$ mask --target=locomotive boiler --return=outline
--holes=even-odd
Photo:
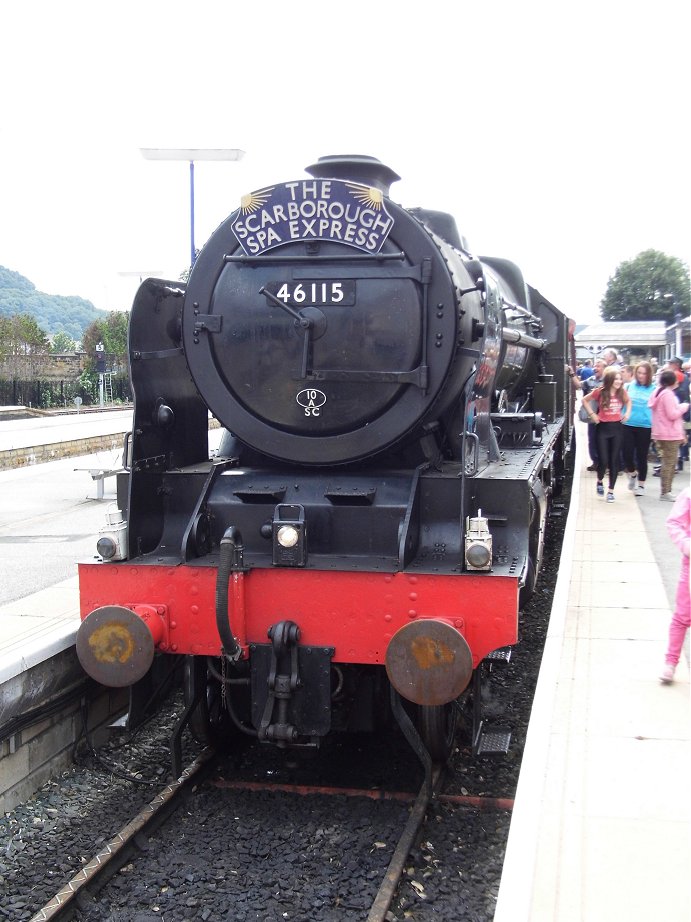
[[[248,195],[205,244],[185,283],[148,278],[136,294],[129,327],[129,359],[135,409],[126,470],[118,484],[119,512],[100,533],[97,561],[80,565],[79,657],[88,674],[106,685],[139,687],[160,656],[185,657],[185,709],[178,732],[187,724],[200,741],[222,746],[242,732],[279,746],[315,746],[331,730],[374,729],[394,713],[407,736],[441,761],[452,747],[457,702],[488,658],[517,642],[519,608],[532,592],[540,568],[547,509],[562,479],[571,436],[572,395],[564,368],[571,360],[572,324],[506,260],[474,256],[448,213],[397,206],[388,192],[398,175],[371,156],[323,157],[301,179],[269,185]],[[225,429],[219,451],[210,458],[208,439],[210,417]],[[478,751],[487,740],[480,714],[472,734]]]

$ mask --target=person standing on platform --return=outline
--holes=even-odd
[[[607,348],[601,353],[601,357],[604,361],[607,368],[613,368],[620,371],[623,364],[623,358],[612,348]]]
[[[684,439],[683,416],[689,408],[689,402],[679,403],[674,392],[678,386],[678,380],[673,370],[665,369],[659,375],[658,386],[648,401],[648,405],[652,410],[652,437],[661,461],[660,479],[661,483],[661,491],[660,500],[673,502],[675,498],[671,493],[673,479],[677,465],[678,450]]]
[[[583,381],[590,377],[594,374],[594,369],[592,366],[592,359],[586,359],[582,366],[577,369],[577,374],[581,381]]]
[[[676,390],[676,396],[679,401],[688,403],[691,398],[689,377],[684,370],[682,359],[677,357],[669,359],[665,367],[674,372],[678,382],[678,386]],[[679,472],[683,471],[684,461],[689,461],[689,451],[688,442],[689,428],[691,428],[691,416],[688,409],[683,418],[683,440],[679,450],[677,469]]]
[[[686,487],[680,494],[667,520],[667,528],[672,540],[680,550],[682,554],[681,570],[676,594],[675,607],[669,629],[669,637],[664,666],[659,680],[664,684],[669,684],[673,681],[675,670],[679,660],[686,632],[691,625],[691,589],[689,567],[689,560],[691,552],[691,488]]]
[[[683,470],[683,463],[690,461],[691,449],[691,411],[687,411],[684,417],[685,444],[682,444],[680,451],[680,469]],[[690,393],[691,391],[691,362],[682,363],[682,370],[686,377],[686,383]],[[691,393],[689,398],[691,401]]]
[[[665,368],[673,371],[677,379],[679,386],[677,397],[681,402],[689,400],[689,382],[688,377],[684,372],[682,359],[678,357],[672,357],[666,364]]]
[[[636,366],[633,380],[625,386],[631,401],[631,414],[624,426],[622,449],[625,469],[629,479],[628,486],[635,496],[643,496],[645,491],[645,483],[647,476],[648,463],[647,459],[651,440],[652,412],[647,404],[654,391],[652,365],[645,361]]]
[[[602,359],[597,359],[594,363],[594,373],[586,379],[582,380],[581,384],[582,392],[584,397],[593,390],[601,385],[604,371],[606,367],[606,362]],[[593,422],[589,422],[587,430],[588,434],[588,447],[591,463],[586,470],[590,471],[596,471],[598,464],[597,427]]]
[[[617,368],[607,368],[603,376],[602,385],[584,397],[583,401],[597,430],[598,461],[596,490],[598,495],[604,495],[603,482],[605,471],[609,471],[608,490],[606,500],[609,504],[614,502],[614,491],[619,469],[620,450],[623,436],[623,423],[628,421],[631,411],[631,401],[627,392],[624,388],[621,371]],[[598,402],[598,412],[594,411],[594,402]]]

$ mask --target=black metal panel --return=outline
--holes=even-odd
[[[272,524],[279,497],[282,504],[298,504],[304,511],[306,534],[306,567],[331,568],[337,565],[345,569],[398,569],[400,532],[411,498],[412,472],[389,470],[356,474],[337,470],[316,473],[311,470],[301,471],[245,470],[239,469],[220,475],[211,492],[207,505],[214,544],[218,544],[225,529],[230,525],[238,527],[243,535],[245,564],[249,566],[272,566]]]
[[[177,283],[151,279],[142,284],[135,298],[129,325],[129,349],[130,371],[134,396],[134,424],[131,447],[130,493],[128,504],[129,557],[154,550],[162,540],[166,510],[166,493],[163,486],[163,473],[169,470],[208,460],[208,411],[191,379],[183,353],[180,332],[180,317],[184,287]]]
[[[322,736],[329,732],[331,724],[331,660],[334,648],[310,647],[297,646],[298,671],[300,683],[293,693],[288,704],[287,715],[300,734],[305,737]],[[273,649],[271,644],[253,644],[250,649],[252,712],[252,722],[257,729],[260,725],[264,714],[269,693],[268,682],[271,670]]]

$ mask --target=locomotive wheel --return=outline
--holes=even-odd
[[[455,700],[447,704],[431,706],[418,706],[416,723],[419,734],[434,763],[446,763],[452,754],[458,719],[458,711]]]
[[[209,670],[205,657],[187,656],[185,662],[184,685],[184,698],[186,707],[194,700],[200,685],[203,686],[197,707],[192,711],[189,721],[189,727],[195,739],[200,743],[220,750],[227,749],[231,744],[236,734],[236,729],[223,703],[220,682]]]

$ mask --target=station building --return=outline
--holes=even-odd
[[[575,328],[576,357],[580,361],[597,358],[605,348],[613,348],[624,357],[625,361],[632,364],[642,359],[654,359],[659,366],[672,357],[677,356],[687,359],[691,356],[691,317],[677,319],[669,325],[665,320],[642,321],[599,322]]]

